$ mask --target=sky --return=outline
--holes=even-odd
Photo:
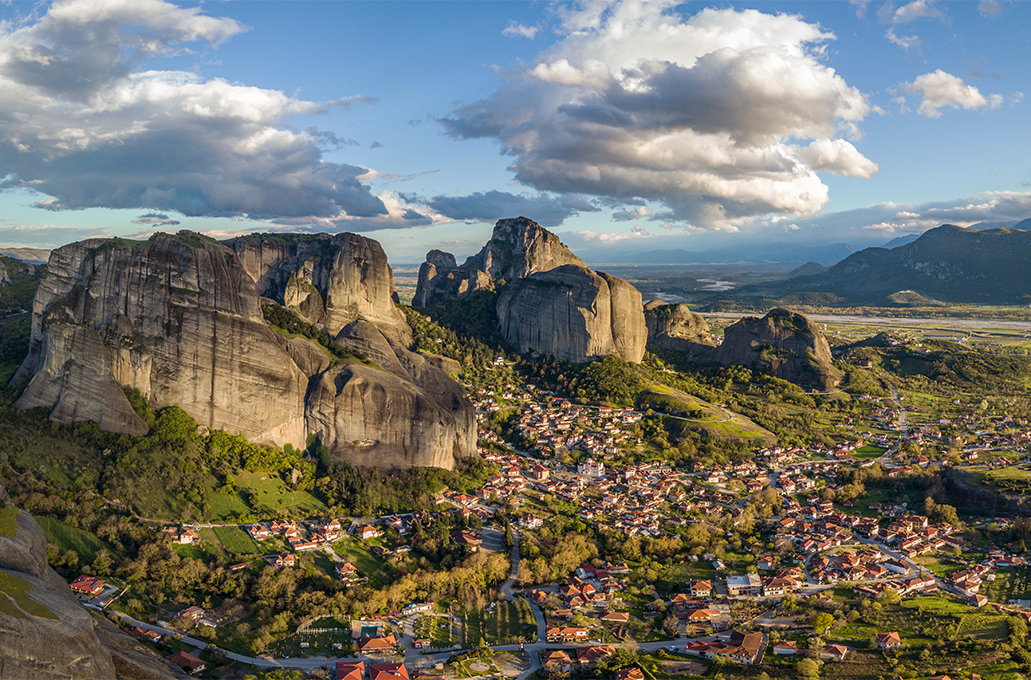
[[[0,1],[0,246],[49,248],[91,237],[145,238],[155,231],[197,230],[220,238],[258,231],[352,231],[380,240],[393,264],[418,263],[432,247],[464,256],[479,250],[497,219],[524,215],[554,231],[585,260],[650,250],[740,248],[762,243],[875,245],[945,223],[1021,220],[1031,216],[1031,70],[1031,1],[674,2],[667,0],[498,1],[280,0],[177,3],[160,0],[66,0],[44,3]]]

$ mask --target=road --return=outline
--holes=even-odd
[[[1013,321],[982,319],[952,318],[912,318],[817,314],[807,314],[807,318],[823,323],[843,323],[866,324],[878,326],[937,326],[944,330],[948,330],[957,328],[964,329],[1009,330],[1027,332],[1031,331],[1031,322],[1025,321]],[[756,315],[754,314],[721,312],[711,313],[701,313],[703,317],[724,318],[742,318]]]
[[[905,438],[907,435],[907,430],[906,419],[907,413],[899,397],[896,387],[892,385],[892,397],[896,404],[898,405],[900,413],[898,427],[901,438]]]

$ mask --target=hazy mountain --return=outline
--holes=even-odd
[[[928,231],[911,243],[892,248],[869,248],[854,254],[820,274],[791,279],[784,288],[790,291],[831,292],[853,300],[886,302],[889,295],[907,290],[932,300],[1002,304],[1026,303],[1031,295],[1031,232],[1007,228],[980,230],[944,225]]]
[[[802,246],[792,243],[772,243],[751,245],[745,248],[722,249],[702,252],[674,249],[646,251],[637,253],[611,254],[593,260],[598,262],[626,264],[701,264],[751,262],[764,262],[801,263],[814,262],[827,265],[835,263],[855,252],[856,248],[844,243],[809,246]]]
[[[913,234],[908,234],[894,238],[886,243],[882,247],[887,249],[891,249],[911,243],[919,238],[923,233],[911,233]]]

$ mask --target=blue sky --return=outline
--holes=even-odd
[[[682,3],[650,0],[547,2],[252,1],[193,4],[146,0],[72,0],[47,4],[13,2],[0,7],[0,245],[50,247],[92,236],[143,236],[155,230],[195,229],[219,236],[267,230],[357,231],[380,240],[394,263],[414,263],[435,246],[463,256],[480,248],[496,219],[523,214],[553,229],[578,253],[611,259],[613,253],[676,248],[695,250],[773,242],[874,244],[941,224],[1017,220],[1031,216],[1031,139],[1026,94],[1031,95],[1031,3],[986,1]]]

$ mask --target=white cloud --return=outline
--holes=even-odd
[[[455,220],[492,222],[502,217],[519,215],[528,217],[547,227],[557,226],[567,218],[581,212],[595,212],[600,209],[596,204],[581,196],[540,193],[534,194],[516,194],[498,191],[486,191],[463,196],[452,196],[440,195],[425,199],[412,195],[401,194],[402,198],[410,203],[421,203],[442,215]]]
[[[798,155],[803,161],[816,170],[824,170],[841,175],[871,178],[878,172],[878,165],[865,157],[850,143],[842,139],[828,139],[824,138],[813,141],[809,146],[799,150]]]
[[[318,133],[286,129],[283,122],[293,115],[318,113],[364,99],[317,102],[299,100],[278,92],[175,71],[146,70],[142,67],[150,57],[180,53],[192,42],[200,41],[215,45],[245,29],[234,20],[203,15],[199,7],[183,8],[162,0],[66,0],[53,3],[42,17],[0,26],[0,108],[6,115],[0,130],[0,164],[6,171],[0,188],[27,188],[48,196],[39,205],[51,209],[102,207],[174,211],[187,215],[240,216],[332,216],[343,212],[358,216],[385,215],[386,207],[358,180],[365,168],[323,161],[320,148],[328,140]]]
[[[980,14],[987,18],[992,18],[1000,16],[1002,12],[1002,4],[996,0],[981,0],[978,7]]]
[[[922,95],[922,101],[918,110],[920,114],[933,118],[940,118],[942,108],[947,107],[968,109],[969,110],[987,107],[994,109],[1000,106],[1005,99],[1000,95],[995,95],[985,98],[977,88],[966,84],[961,78],[939,70],[919,76],[911,83],[906,84],[906,92]]]
[[[905,24],[920,19],[932,19],[943,21],[947,19],[945,11],[941,8],[935,2],[927,0],[915,0],[898,8],[894,13],[891,19],[893,24]]]
[[[672,0],[595,0],[558,11],[568,34],[528,66],[517,65],[504,73],[501,87],[487,98],[462,107],[441,123],[456,138],[492,137],[514,158],[515,180],[541,191],[632,201],[656,201],[666,206],[672,220],[708,228],[732,228],[736,222],[769,212],[805,215],[816,213],[828,200],[828,188],[817,175],[819,169],[868,178],[877,167],[838,135],[857,133],[856,124],[873,111],[863,94],[822,62],[824,46],[834,35],[795,16],[746,11],[706,9],[686,19],[670,11]],[[798,140],[820,140],[827,153],[799,152]],[[822,163],[813,167],[806,158]]]
[[[634,207],[629,207],[618,210],[611,215],[612,221],[629,221],[648,218],[652,216],[652,211],[646,206],[638,206]]]
[[[921,46],[921,42],[918,36],[912,35],[897,35],[892,28],[886,32],[886,38],[892,43],[900,47],[908,52],[912,49],[917,49]]]
[[[508,37],[521,37],[529,39],[534,39],[539,30],[539,26],[530,26],[519,23],[513,20],[509,22],[507,26],[502,30],[502,35]]]

